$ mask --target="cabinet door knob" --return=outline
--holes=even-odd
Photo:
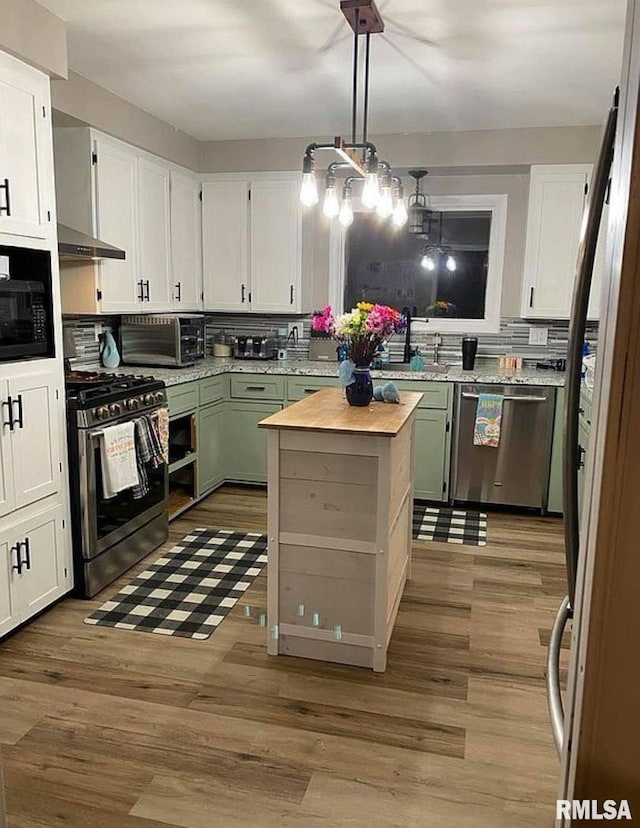
[[[10,558],[12,562],[14,551],[16,554],[16,564],[12,564],[11,569],[17,571],[20,575],[22,571],[22,564],[20,551],[21,547],[20,542],[14,546],[10,547]]]
[[[32,569],[31,568],[30,553],[30,540],[27,536],[23,542],[25,549],[25,561],[23,562],[28,570]]]
[[[22,398],[22,394],[19,394],[15,401],[18,407],[18,417],[13,419],[13,423],[14,427],[17,424],[20,429],[24,428]],[[11,405],[11,412],[13,408],[13,399]]]
[[[181,283],[180,281],[175,284],[176,292],[176,300],[177,302],[181,302]]]
[[[243,303],[245,302],[246,288],[244,284],[242,284],[241,287],[241,302]]]
[[[3,426],[8,427],[10,431],[14,431],[13,408],[12,409],[13,404],[12,397],[8,395],[8,398],[2,402],[2,408],[7,407],[9,416],[8,420],[3,420]]]
[[[140,302],[144,301],[144,296],[143,283],[142,279],[137,282],[138,288],[138,293],[137,297]]]
[[[5,178],[3,183],[0,186],[0,190],[5,190],[5,205],[0,207],[0,213],[4,212],[7,216],[11,216],[10,188],[10,183],[8,178]]]
[[[294,304],[294,286],[292,283],[290,286],[290,304]]]

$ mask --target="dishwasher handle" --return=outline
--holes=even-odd
[[[514,402],[537,403],[548,402],[548,398],[544,396],[520,396],[507,395],[503,396],[503,401]],[[466,392],[462,392],[462,398],[466,399],[477,400],[479,399],[480,395]]]

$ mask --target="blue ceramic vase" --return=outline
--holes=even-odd
[[[345,392],[347,401],[351,406],[368,406],[373,397],[373,385],[369,367],[356,367],[353,372],[353,381],[350,385],[346,386]]]

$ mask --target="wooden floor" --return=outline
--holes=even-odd
[[[415,541],[412,582],[408,582],[391,643],[387,673],[265,655],[265,630],[243,615],[242,605],[250,604],[253,617],[265,606],[266,578],[262,575],[210,639],[202,642],[86,625],[82,619],[130,578],[130,574],[91,602],[67,599],[0,645],[0,730],[10,828],[160,828],[168,825],[189,828],[290,828],[294,826],[431,826],[439,828],[541,828],[552,825],[558,770],[547,717],[543,677],[546,646],[553,616],[565,589],[560,520],[490,513],[486,548]],[[194,526],[265,529],[266,499],[263,490],[226,486],[171,525],[171,541],[179,540]]]

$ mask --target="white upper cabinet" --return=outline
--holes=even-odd
[[[95,233],[100,240],[125,250],[126,259],[104,259],[99,262],[99,280],[101,299],[99,306],[101,311],[120,313],[142,308],[144,295],[142,281],[139,271],[138,250],[138,216],[137,159],[134,151],[123,144],[99,136],[94,140],[95,178]],[[64,312],[74,312],[70,309],[63,307]]]
[[[245,178],[239,177],[208,181],[203,184],[203,273],[205,309],[212,311],[220,310],[283,313],[298,313],[302,311],[301,290],[301,239],[302,217],[298,195],[299,177],[265,176],[254,175]]]
[[[567,319],[570,315],[582,220],[592,166],[576,165],[549,165],[533,166],[531,170],[522,300],[522,317],[529,318]],[[604,260],[605,234],[607,219],[607,209],[605,205],[594,267],[588,317],[598,319]]]
[[[170,199],[169,170],[166,166],[141,157],[138,161],[138,229],[139,253],[139,277],[141,281],[144,310],[161,311],[171,309],[170,279],[171,275],[170,222]]]
[[[0,51],[0,233],[36,238],[48,238],[52,231],[54,195],[52,178],[50,173],[51,141],[49,83],[47,76]]]
[[[251,310],[259,312],[299,312],[301,287],[301,213],[298,182],[294,180],[254,180],[251,185],[250,240]]]
[[[245,181],[216,181],[203,183],[202,221],[204,305],[206,310],[249,311],[249,259],[248,255],[249,233],[249,183]]]
[[[202,217],[201,187],[198,178],[172,170],[170,176],[171,254],[171,285],[173,308],[178,311],[202,309]]]

